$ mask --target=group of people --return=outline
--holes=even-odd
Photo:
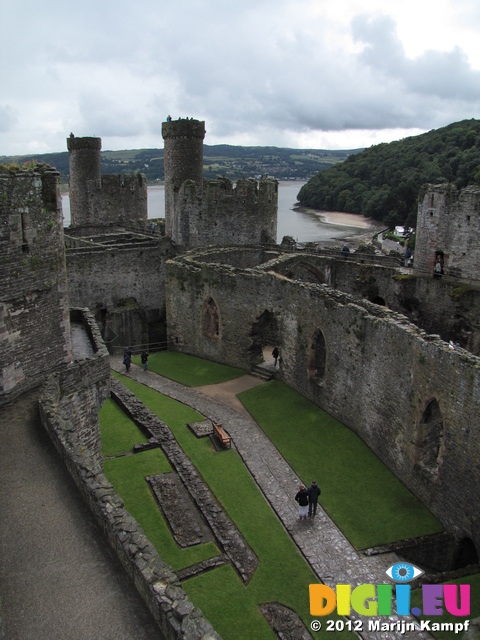
[[[299,506],[299,520],[307,519],[307,517],[314,517],[316,514],[318,499],[321,493],[321,489],[317,484],[315,480],[313,480],[310,487],[307,489],[305,485],[301,484],[295,498]]]
[[[126,372],[128,373],[131,365],[132,359],[132,350],[128,346],[124,353],[124,357],[123,362],[126,368]],[[141,361],[144,372],[147,369],[149,353],[146,351],[141,352]]]

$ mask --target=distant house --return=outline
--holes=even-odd
[[[405,233],[405,228],[402,226],[396,226],[394,230],[394,235],[396,236],[403,237]]]

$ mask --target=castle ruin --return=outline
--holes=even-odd
[[[346,261],[339,252],[321,253],[311,248],[290,252],[275,244],[278,186],[275,180],[239,181],[235,187],[225,179],[205,183],[200,170],[205,124],[191,119],[164,123],[166,216],[164,235],[149,232],[146,208],[146,184],[143,176],[109,177],[99,175],[100,139],[70,137],[72,226],[64,236],[57,172],[40,165],[28,171],[2,171],[0,251],[4,284],[0,300],[0,405],[13,401],[26,391],[47,382],[42,403],[43,421],[88,499],[108,523],[105,527],[130,574],[145,588],[145,599],[156,603],[155,615],[165,623],[166,615],[159,611],[151,575],[160,581],[163,569],[139,569],[127,546],[118,544],[117,521],[127,518],[103,482],[97,411],[110,392],[108,354],[100,336],[122,346],[135,341],[150,343],[164,312],[169,348],[251,371],[262,359],[262,348],[275,341],[282,353],[278,377],[356,432],[421,501],[427,505],[456,540],[457,552],[452,564],[477,561],[480,548],[480,459],[480,412],[478,290],[463,283],[479,277],[478,249],[473,241],[478,228],[479,190],[470,188],[458,194],[448,186],[430,186],[421,196],[414,272],[407,274],[389,262],[352,253]],[[91,352],[78,354],[73,335],[76,324],[89,340]],[[442,252],[446,277],[439,281],[432,280],[433,260]],[[136,541],[123,531],[134,549]]]

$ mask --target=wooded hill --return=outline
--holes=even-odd
[[[330,168],[334,163],[342,162],[351,154],[361,150],[336,150],[292,149],[272,147],[248,147],[228,145],[204,145],[204,178],[215,179],[219,176],[225,176],[232,180],[269,175],[281,180],[292,179],[301,179],[306,180],[318,172]],[[142,150],[101,151],[101,169],[103,174],[144,173],[150,183],[164,179],[164,149],[140,149]],[[68,152],[54,153],[31,156],[0,156],[0,164],[17,164],[21,166],[25,163],[34,160],[54,166],[60,172],[62,182],[68,182],[69,168]]]
[[[336,165],[323,172],[316,174],[299,192],[298,199],[303,206],[326,210],[359,213],[371,218],[385,222],[390,227],[396,225],[415,226],[416,221],[419,189],[426,183],[452,182],[460,189],[471,184],[480,184],[480,120],[472,119],[458,122],[430,132],[391,143],[383,143],[366,149],[360,153],[349,156],[344,163]]]

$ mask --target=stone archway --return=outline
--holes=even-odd
[[[274,313],[268,310],[264,310],[256,319],[252,324],[250,333],[251,343],[249,350],[253,364],[259,364],[265,361],[264,353],[271,353],[275,345],[279,345],[279,335],[277,319]]]
[[[382,306],[387,306],[385,301],[381,296],[377,296],[369,300],[373,303]]]
[[[479,561],[477,551],[475,546],[473,542],[470,538],[465,538],[460,541],[456,550],[454,562],[454,569],[458,569],[470,565],[477,565]]]
[[[308,355],[307,372],[309,379],[310,379],[316,382],[321,382],[325,375],[326,368],[327,350],[326,343],[323,332],[318,328],[314,333],[310,342],[308,350]]]
[[[444,435],[443,416],[437,400],[433,398],[426,404],[417,428],[416,449],[416,453],[415,458],[417,463],[432,473],[438,473],[444,441]]]
[[[306,262],[298,262],[296,266],[301,270],[305,270],[306,271],[313,276],[312,281],[316,283],[326,284],[326,279],[321,271],[317,268],[311,264]]]
[[[203,335],[212,339],[219,339],[221,334],[221,329],[220,314],[218,306],[214,299],[209,295],[204,302],[202,312],[202,333]]]

